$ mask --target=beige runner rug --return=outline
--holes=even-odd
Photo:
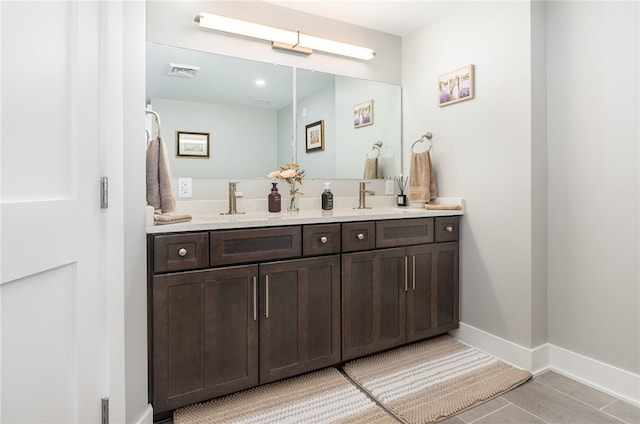
[[[370,395],[405,423],[418,424],[435,422],[489,400],[527,381],[532,375],[528,372],[511,366],[490,355],[481,352],[457,341],[449,336],[442,336],[436,338],[347,363],[344,367],[345,372]]]
[[[261,423],[352,423],[369,424],[398,423],[398,421],[386,412],[338,371],[334,368],[328,368],[320,371],[258,387],[224,397],[178,409],[174,413],[174,424],[217,423]]]

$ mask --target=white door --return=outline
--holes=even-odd
[[[0,422],[87,423],[101,421],[101,398],[109,396],[108,316],[105,275],[105,211],[100,208],[99,181],[104,166],[105,94],[110,82],[105,77],[104,4],[98,1],[40,2],[4,1],[0,2],[0,176]]]

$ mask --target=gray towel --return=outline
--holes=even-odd
[[[378,158],[371,158],[367,157],[366,159],[364,173],[364,179],[376,179],[380,177],[379,167],[378,162]]]
[[[173,211],[176,206],[175,198],[172,189],[172,177],[166,147],[162,139],[159,137],[150,142],[147,149],[146,164],[146,171],[147,203],[155,209],[165,213]]]
[[[437,193],[436,178],[431,162],[429,151],[417,153],[412,152],[410,165],[409,188],[409,202],[428,202],[433,199],[437,198]]]

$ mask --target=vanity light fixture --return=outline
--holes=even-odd
[[[300,33],[299,31],[290,31],[208,13],[202,12],[195,17],[195,21],[202,28],[268,41],[272,42],[272,48],[285,50],[310,55],[314,50],[365,60],[372,60],[376,53],[371,49]]]

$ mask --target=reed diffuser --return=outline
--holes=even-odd
[[[408,177],[404,177],[401,175],[398,177],[394,177],[395,180],[398,186],[400,193],[397,198],[397,205],[400,206],[408,206],[407,197],[405,193],[406,185],[408,181]]]

